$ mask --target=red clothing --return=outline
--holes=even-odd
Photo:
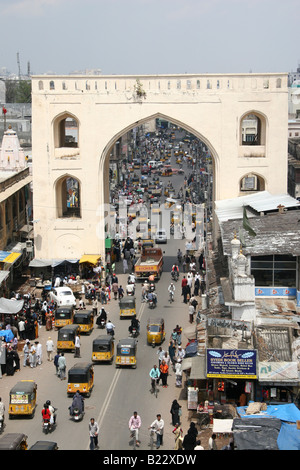
[[[50,415],[50,410],[48,409],[43,409],[42,412],[43,419],[50,420],[51,414]]]
[[[188,279],[184,278],[182,280],[181,286],[184,287],[187,285],[187,280]]]

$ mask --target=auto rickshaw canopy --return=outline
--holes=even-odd
[[[131,309],[136,307],[136,301],[135,297],[131,296],[125,296],[119,300],[119,303],[120,309]]]
[[[68,338],[71,336],[75,336],[75,333],[80,329],[79,325],[75,324],[70,324],[72,325],[67,325],[61,328],[58,332],[58,339],[67,338]]]
[[[37,389],[37,385],[34,381],[30,380],[24,380],[17,382],[14,387],[10,390],[10,395],[28,395],[34,393],[35,393],[36,389]]]
[[[77,363],[69,369],[68,374],[69,382],[79,382],[79,383],[88,381],[87,379],[91,369],[93,369],[93,363],[83,362],[81,363]]]
[[[112,346],[114,341],[112,336],[110,335],[101,335],[99,336],[93,340],[92,348],[93,352],[100,352],[110,350]]]
[[[58,450],[58,446],[56,442],[52,441],[45,441],[39,440],[41,441],[38,441],[29,448],[29,450]]]
[[[136,350],[137,346],[137,340],[134,338],[128,338],[119,340],[117,346],[117,354],[120,355],[124,354],[128,355],[128,354],[132,355],[132,351],[133,352]]]
[[[27,442],[28,436],[22,433],[7,433],[0,438],[0,451],[3,450],[27,450]],[[20,449],[19,447],[23,442],[25,444],[24,449]]]
[[[73,307],[60,307],[55,310],[55,318],[58,319],[70,319],[72,316],[74,309],[73,311]]]
[[[93,317],[93,311],[91,310],[87,311],[80,311],[75,313],[74,316],[74,324],[89,324],[91,320],[91,317]]]
[[[160,329],[160,328],[164,328],[164,319],[159,317],[156,318],[152,317],[154,318],[149,318],[147,323],[147,327],[148,331],[149,329],[153,330],[153,328],[157,327],[157,331],[161,330]]]

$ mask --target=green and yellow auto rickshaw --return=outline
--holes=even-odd
[[[92,349],[92,360],[94,363],[107,362],[112,362],[114,355],[114,340],[112,336],[110,335],[101,335],[99,336],[93,340]]]
[[[8,410],[9,418],[21,416],[27,416],[33,418],[36,406],[37,392],[37,384],[32,380],[21,380],[10,390],[9,399],[9,405]]]
[[[122,298],[121,298],[119,302],[120,314],[120,318],[131,318],[136,316],[136,300],[134,296],[126,296]]]
[[[93,363],[83,362],[82,363],[78,363],[69,369],[68,374],[68,380],[67,391],[68,395],[73,395],[78,391],[82,394],[86,395],[89,398],[94,385],[94,374]]]
[[[75,338],[78,333],[80,333],[80,325],[74,324],[70,325],[68,325],[58,330],[57,347],[57,351],[75,351]]]
[[[69,307],[61,307],[56,309],[54,315],[54,324],[55,328],[60,328],[73,323],[74,311],[73,307],[71,306]]]
[[[162,318],[149,318],[147,324],[147,340],[148,344],[151,344],[153,348],[154,347],[159,344],[160,344],[164,341],[165,337],[164,319]]]
[[[80,333],[84,333],[91,334],[93,330],[94,326],[94,315],[92,310],[80,310],[82,311],[78,311],[74,314],[74,318],[73,323],[79,326],[80,328]]]
[[[116,351],[116,359],[115,363],[116,367],[125,366],[130,366],[136,369],[137,365],[137,361],[136,357],[137,349],[137,341],[134,337],[120,340],[117,346]]]

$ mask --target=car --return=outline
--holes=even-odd
[[[158,229],[155,235],[155,243],[167,243],[167,237],[166,230],[164,229]]]
[[[56,303],[58,307],[67,306],[72,306],[76,307],[76,299],[73,293],[72,289],[66,286],[67,287],[60,287],[54,288],[50,291],[49,296],[50,294],[50,300]]]

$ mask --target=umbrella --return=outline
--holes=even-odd
[[[11,329],[6,329],[8,330],[0,330],[0,338],[3,337],[6,343],[7,342],[11,342],[13,340],[14,336],[14,335]]]

